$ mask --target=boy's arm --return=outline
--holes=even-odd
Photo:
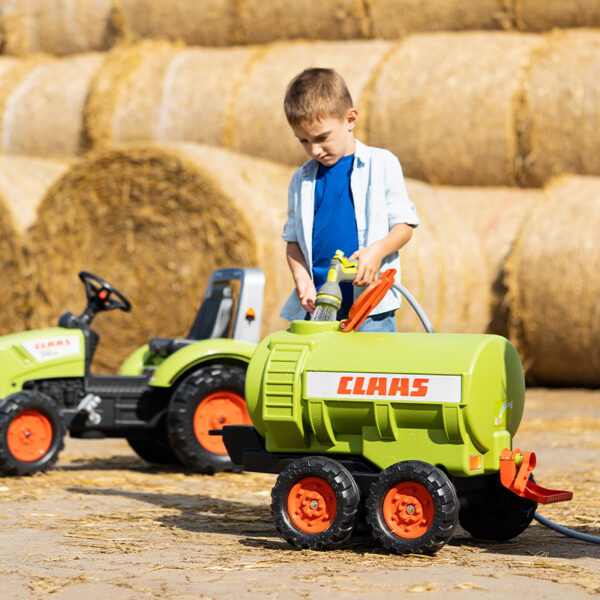
[[[406,223],[398,223],[392,227],[387,236],[353,253],[349,258],[351,260],[358,260],[359,262],[357,274],[353,282],[355,285],[362,286],[369,285],[378,279],[382,259],[390,254],[397,251],[401,248],[411,239],[414,227]]]
[[[298,297],[303,308],[308,312],[312,314],[315,309],[316,289],[298,242],[287,242],[286,252],[286,256],[295,284]]]

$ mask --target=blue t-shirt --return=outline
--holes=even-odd
[[[347,258],[358,249],[358,233],[353,199],[350,184],[350,179],[353,167],[354,154],[341,158],[337,163],[329,167],[320,164],[317,172],[314,202],[314,215],[312,239],[313,275],[315,286],[317,291],[326,280],[330,262],[336,250],[341,249]],[[353,287],[351,283],[342,283],[342,306],[349,307],[353,302]]]

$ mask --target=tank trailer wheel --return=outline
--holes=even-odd
[[[305,548],[319,550],[336,548],[343,545],[352,535],[360,497],[360,491],[354,479],[348,470],[336,461],[328,457],[312,456],[298,459],[289,464],[279,475],[271,493],[272,499],[271,508],[276,528],[289,543],[298,548]]]
[[[372,486],[366,502],[367,512],[367,520],[374,536],[386,549],[399,554],[411,553],[420,554],[433,554],[443,546],[452,536],[457,525],[459,504],[455,488],[443,471],[430,464],[419,461],[405,461],[394,464],[383,471],[376,482]]]
[[[485,486],[480,502],[468,504],[460,509],[459,516],[460,525],[475,538],[503,542],[511,539],[522,533],[531,523],[537,509],[537,502],[516,495],[501,484],[499,473],[486,476]]]
[[[59,453],[64,447],[65,424],[54,401],[41,393],[32,391],[22,391],[9,396],[0,407],[0,472],[9,475],[27,475],[46,470],[57,461]]]
[[[229,458],[221,437],[208,435],[211,429],[220,429],[225,425],[251,424],[245,401],[245,369],[238,366],[216,364],[203,367],[186,377],[175,390],[170,403],[168,415],[168,436],[172,449],[184,465],[196,472],[209,474],[225,471],[240,471]]]

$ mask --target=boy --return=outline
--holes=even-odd
[[[286,253],[296,289],[282,309],[281,316],[289,320],[308,318],[315,310],[316,292],[326,279],[329,261],[338,248],[351,260],[358,260],[358,270],[353,284],[341,284],[343,297],[338,319],[346,318],[350,307],[364,286],[376,281],[381,269],[396,268],[399,282],[400,270],[398,252],[411,238],[413,230],[419,223],[415,208],[408,198],[400,164],[396,157],[387,150],[365,146],[354,138],[353,130],[358,121],[358,114],[343,78],[332,69],[313,68],[305,70],[293,79],[288,86],[284,102],[285,115],[294,133],[311,159],[294,173],[288,189],[288,216],[282,236],[287,243]],[[397,287],[393,286],[361,327],[360,331],[396,331],[395,310],[401,305],[401,294]]]

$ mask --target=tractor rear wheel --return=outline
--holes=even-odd
[[[432,465],[421,461],[403,461],[390,466],[381,473],[378,480],[373,484],[366,502],[367,519],[374,537],[379,540],[386,549],[396,553],[433,554],[443,546],[452,536],[457,525],[459,504],[455,488],[444,472]]]
[[[537,502],[518,496],[502,485],[498,474],[485,476],[485,487],[476,503],[470,503],[460,509],[459,516],[460,525],[475,538],[503,542],[511,539],[522,533],[531,523],[537,509]]]
[[[168,414],[168,434],[171,447],[184,465],[196,472],[209,474],[225,471],[240,471],[238,467],[231,462],[221,437],[208,435],[211,429],[220,429],[225,425],[234,425],[251,424],[245,401],[245,369],[239,366],[214,364],[201,368],[187,376],[177,387],[171,399]]]
[[[339,463],[331,458],[319,456],[301,458],[292,462],[280,473],[272,490],[272,499],[271,508],[276,528],[289,543],[299,548],[306,548],[318,550],[336,548],[346,543],[352,534],[356,518],[360,496],[359,488],[349,471]]]
[[[25,390],[11,395],[0,406],[0,472],[9,475],[27,475],[46,470],[57,461],[59,453],[64,447],[65,424],[55,403],[52,399],[38,392]]]
[[[142,437],[140,438],[128,437],[127,442],[140,458],[149,463],[163,465],[179,465],[182,463],[171,447],[168,437],[166,427],[166,417],[160,419],[158,426],[150,433],[151,437]]]

